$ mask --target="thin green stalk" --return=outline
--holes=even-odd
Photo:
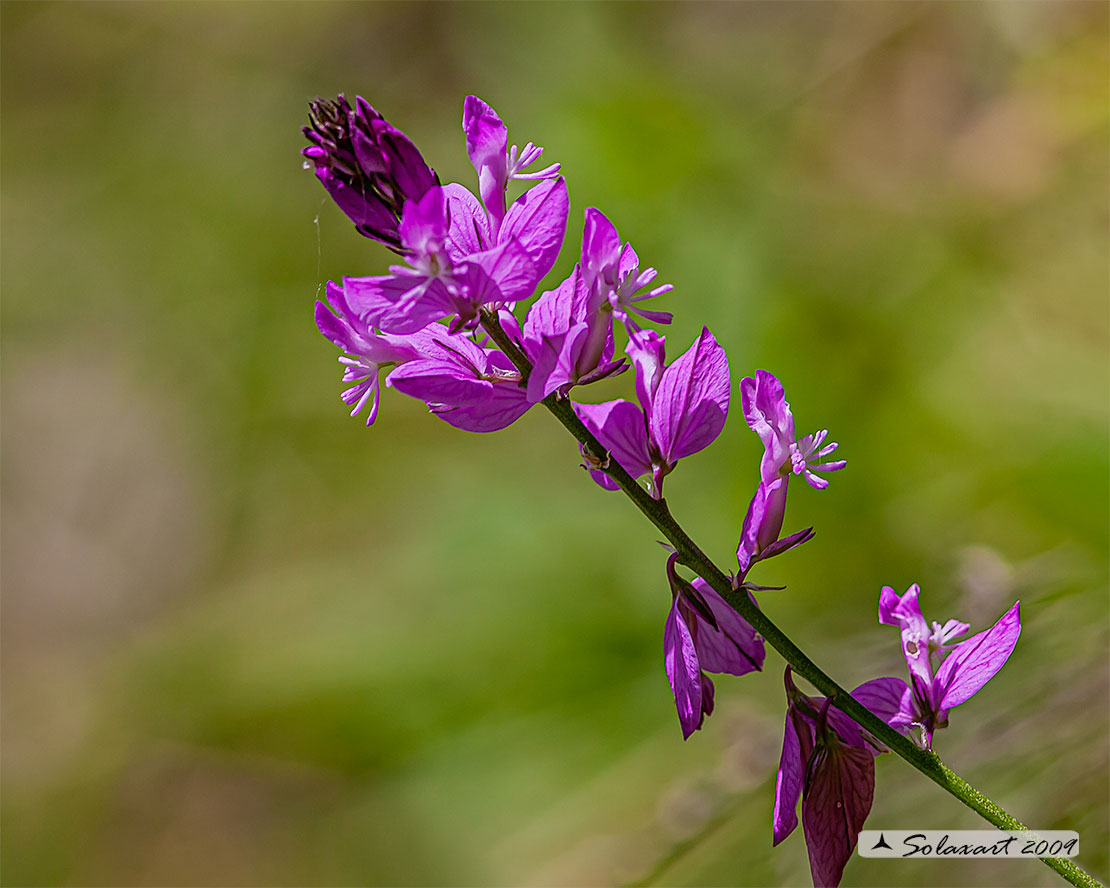
[[[753,603],[746,593],[733,589],[731,579],[706,556],[671,515],[665,499],[655,499],[614,460],[608,458],[607,450],[576,416],[569,400],[552,393],[542,403],[580,443],[588,460],[607,474],[675,548],[679,561],[703,579],[774,648],[778,651],[791,666],[840,709],[896,754],[996,827],[1003,830],[1028,830],[1026,826],[949,769],[932,750],[922,750],[908,738],[892,728],[861,704],[815,664]],[[520,371],[524,385],[532,368],[528,359],[501,327],[495,313],[483,310],[482,325],[490,337]],[[1042,862],[1078,888],[1099,888],[1100,882],[1069,858],[1040,858]]]

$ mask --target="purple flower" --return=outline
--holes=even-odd
[[[446,243],[448,253],[457,263],[511,242],[530,262],[525,276],[506,285],[498,273],[491,274],[492,283],[502,291],[500,299],[485,298],[484,302],[498,308],[531,296],[542,279],[552,268],[563,243],[569,210],[569,201],[565,181],[557,175],[559,163],[533,173],[523,171],[539,158],[543,150],[529,142],[519,152],[515,145],[508,149],[507,128],[490,106],[473,95],[464,101],[463,127],[471,160],[478,173],[481,201],[460,184],[447,185],[445,191],[450,219],[450,230]],[[506,211],[505,194],[508,182],[514,180],[544,180],[522,193]]]
[[[689,583],[679,577],[676,571],[677,554],[672,554],[667,563],[667,574],[672,593],[673,603],[665,624],[664,639],[665,667],[675,699],[684,739],[702,727],[705,716],[712,714],[714,703],[714,685],[704,671],[739,675],[761,670],[765,655],[763,642],[752,627],[742,618],[700,577]]]
[[[310,104],[310,125],[302,129],[311,146],[302,151],[306,164],[314,167],[316,175],[336,203],[351,219],[360,233],[384,244],[396,252],[401,252],[398,225],[405,203],[422,197],[439,180],[409,139],[385,120],[362,97],[357,97],[354,110],[342,94],[334,100],[318,99]]]
[[[388,368],[416,358],[417,351],[413,344],[403,337],[379,334],[362,322],[347,303],[343,289],[329,281],[326,288],[326,302],[317,300],[315,314],[316,324],[323,335],[347,354],[338,359],[345,368],[342,381],[354,384],[342,394],[342,400],[353,407],[351,415],[356,415],[371,401],[365,424],[371,425],[377,416],[379,403],[379,375],[382,368]]]
[[[536,180],[553,178],[560,168],[558,162],[531,174],[523,171],[542,156],[543,149],[529,142],[519,152],[515,144],[508,150],[508,129],[488,103],[473,95],[464,100],[463,125],[468,153],[479,177],[479,193],[487,212],[491,230],[495,235],[506,213],[505,194],[510,179]]]
[[[575,404],[574,408],[584,423],[633,478],[651,474],[653,496],[660,498],[663,478],[672,471],[678,460],[704,449],[720,434],[727,416],[730,386],[727,360],[724,351],[706,327],[689,350],[669,365],[664,365],[664,339],[651,331],[643,331],[631,339],[626,350],[636,368],[636,388],[641,407],[621,399],[596,405]],[[597,482],[608,489],[617,489],[615,483],[599,470],[591,473]]]
[[[385,331],[400,334],[413,333],[436,321],[453,316],[452,331],[474,327],[482,305],[516,300],[531,294],[535,282],[533,262],[515,238],[461,260],[455,260],[446,248],[449,223],[445,198],[446,188],[432,187],[420,201],[410,201],[405,206],[399,231],[408,266],[392,265],[388,276],[344,277],[344,286],[349,302],[364,320]]]
[[[502,352],[478,346],[469,336],[452,334],[441,325],[431,325],[412,338],[419,343],[420,356],[395,369],[386,382],[403,393],[425,401],[433,413],[455,427],[471,432],[489,432],[501,430],[514,422],[532,406],[520,385],[521,375]]]
[[[834,471],[844,468],[846,461],[817,462],[833,453],[839,447],[835,442],[821,447],[828,434],[826,429],[798,440],[795,435],[793,418],[780,381],[767,371],[758,370],[755,378],[747,377],[741,381],[742,404],[746,420],[763,442],[765,450],[761,465],[762,481],[769,482],[780,476],[787,478],[790,473],[803,475],[809,484],[819,490],[828,486],[828,482],[815,472]]]
[[[661,295],[673,289],[671,283],[649,288],[658,274],[654,268],[639,269],[639,258],[629,242],[623,246],[615,226],[596,208],[588,208],[586,214],[582,245],[582,274],[589,293],[589,314],[596,317],[600,312],[607,316],[610,312],[633,332],[639,329],[629,318],[630,311],[652,322],[666,324],[671,322],[672,314],[638,308],[635,303]]]
[[[840,710],[831,708],[826,698],[812,698],[800,692],[793,682],[789,665],[784,675],[788,704],[782,752],[776,782],[776,798],[773,819],[773,845],[781,843],[797,827],[797,802],[802,797],[802,820],[814,886],[837,886],[872,804],[874,788],[874,756],[887,750]],[[880,678],[862,684],[851,695],[884,721],[898,726],[909,692],[904,682],[894,678]]]
[[[967,632],[970,625],[951,619],[942,625],[933,621],[932,628],[926,623],[918,602],[920,590],[915,583],[901,597],[890,587],[882,587],[879,602],[879,623],[900,627],[903,652],[911,678],[912,700],[904,713],[906,722],[920,729],[922,746],[931,748],[934,731],[948,726],[948,711],[972,697],[998,672],[1013,651],[1021,631],[1020,602],[1016,602],[991,628],[961,642],[952,641]],[[939,665],[934,671],[934,658]]]
[[[533,366],[528,385],[528,399],[536,403],[558,389],[564,396],[573,385],[589,383],[624,371],[627,367],[624,360],[612,361],[615,348],[610,323],[600,352],[589,349],[591,326],[583,319],[588,295],[578,264],[569,275],[555,290],[545,292],[530,308],[523,326],[522,345]]]

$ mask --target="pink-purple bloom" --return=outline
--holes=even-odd
[[[776,781],[776,796],[773,817],[773,845],[778,845],[796,829],[798,799],[802,799],[802,819],[814,886],[837,886],[872,804],[874,789],[874,757],[887,749],[859,727],[849,716],[831,706],[827,698],[806,696],[794,685],[791,668],[787,665],[784,678],[788,703],[782,752]],[[862,684],[853,691],[851,696],[889,724],[899,727],[909,689],[897,678],[879,678]]]
[[[665,623],[664,638],[665,668],[674,696],[684,739],[702,727],[705,716],[710,715],[714,707],[714,686],[706,672],[740,675],[761,670],[764,660],[764,644],[751,625],[741,617],[700,577],[686,583],[676,572],[677,555],[672,553],[667,562],[667,574],[672,594],[672,606]]]
[[[575,410],[589,429],[633,478],[651,474],[653,496],[660,497],[663,479],[682,458],[702,450],[714,441],[723,428],[728,412],[730,383],[727,360],[724,351],[706,327],[702,333],[690,348],[670,365],[664,363],[664,338],[651,331],[642,331],[631,339],[626,350],[636,368],[636,389],[640,406],[624,400],[611,401],[600,404],[575,404]],[[591,473],[597,482],[608,489],[617,489],[615,483],[602,472]]]
[[[369,402],[366,424],[371,425],[377,416],[380,396],[379,381],[380,372],[417,357],[417,351],[413,344],[404,337],[381,334],[363,322],[348,304],[343,289],[330,281],[326,288],[326,301],[317,300],[315,316],[319,331],[345,353],[338,361],[344,366],[343,382],[354,384],[342,394],[343,402],[353,406],[351,416],[357,415]]]
[[[589,295],[590,313],[610,312],[634,333],[639,329],[629,317],[629,312],[637,314],[649,321],[666,324],[671,322],[672,314],[638,307],[636,303],[661,295],[673,289],[671,283],[651,287],[658,274],[654,268],[639,269],[639,257],[629,243],[622,244],[616,228],[605,215],[595,208],[589,208],[586,212],[582,246],[582,272]]]
[[[801,534],[792,535],[771,551],[779,539],[785,514],[788,485],[791,474],[802,475],[815,489],[824,489],[829,483],[815,473],[841,470],[846,464],[845,460],[823,461],[838,448],[836,442],[822,446],[828,434],[827,429],[797,440],[791,410],[780,381],[766,370],[757,370],[755,377],[745,377],[740,384],[743,411],[748,425],[760,438],[764,446],[760,470],[761,480],[746,517],[737,552],[742,574],[756,560],[769,557],[808,539],[797,539]]]
[[[879,623],[900,627],[902,649],[909,672],[912,695],[908,695],[903,715],[904,725],[920,729],[921,745],[931,749],[934,731],[948,726],[948,711],[971,698],[1000,670],[1014,649],[1021,631],[1020,602],[1016,602],[991,628],[962,641],[954,641],[969,630],[969,625],[955,620],[929,625],[923,616],[919,603],[920,588],[915,583],[901,597],[890,587],[882,587],[879,600]]]

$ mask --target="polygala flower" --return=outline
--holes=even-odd
[[[930,625],[925,621],[919,603],[920,588],[914,583],[902,597],[890,587],[882,587],[879,600],[879,623],[900,627],[902,649],[909,672],[912,691],[903,719],[906,723],[920,729],[922,746],[931,749],[934,731],[948,726],[948,711],[971,698],[1000,670],[1013,651],[1021,631],[1020,601],[1016,602],[991,628],[961,642],[953,641],[967,632],[970,625],[954,620]]]
[[[821,462],[838,448],[835,442],[821,447],[827,436],[827,429],[796,440],[793,417],[782,386],[778,379],[765,370],[757,370],[755,377],[745,377],[740,384],[743,411],[748,425],[760,438],[765,448],[761,463],[761,487],[753,501],[760,500],[761,517],[748,543],[741,539],[741,548],[746,548],[749,560],[757,556],[779,538],[784,517],[790,474],[802,475],[815,489],[824,489],[829,483],[815,473],[840,470],[847,464],[844,460]],[[745,556],[738,552],[742,566]]]
[[[317,300],[315,318],[321,333],[347,354],[338,359],[344,367],[343,382],[354,384],[342,394],[342,400],[353,407],[351,415],[355,416],[369,403],[366,424],[372,425],[378,413],[380,392],[379,385],[380,371],[417,358],[417,350],[413,343],[404,337],[383,335],[361,321],[348,305],[343,290],[331,281],[326,286],[326,301]]]
[[[710,715],[714,707],[714,685],[705,672],[739,675],[761,670],[764,660],[764,644],[751,625],[741,617],[700,577],[686,583],[676,572],[677,554],[671,554],[666,569],[672,595],[672,606],[666,621],[664,633],[665,667],[674,696],[684,739],[702,727],[705,716]]]
[[[334,100],[317,99],[310,104],[310,125],[302,129],[311,145],[301,152],[334,201],[354,223],[359,233],[384,244],[396,252],[402,252],[398,226],[405,202],[422,198],[429,188],[438,183],[438,178],[406,135],[390,124],[361,97],[357,97],[354,109],[342,94]]]
[[[773,817],[773,845],[777,845],[791,834],[798,824],[796,809],[800,795],[802,800],[802,819],[814,886],[837,886],[872,805],[874,789],[874,757],[887,749],[863,731],[849,716],[830,706],[829,699],[804,695],[794,684],[789,664],[784,675],[788,704],[782,752],[776,782],[776,796]],[[897,678],[880,678],[861,684],[851,696],[889,724],[899,727],[909,689]]]
[[[584,423],[628,473],[634,477],[650,474],[652,478],[652,495],[659,499],[664,477],[671,472],[679,460],[709,446],[721,432],[727,416],[730,386],[727,360],[724,351],[706,327],[690,349],[669,365],[664,364],[664,338],[651,331],[642,331],[631,339],[626,350],[636,369],[636,388],[640,407],[624,399],[598,404],[575,404],[574,408]],[[593,471],[592,476],[602,486],[612,490],[618,489],[616,483],[601,471]]]

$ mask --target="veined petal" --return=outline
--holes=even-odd
[[[481,433],[500,431],[520,418],[533,405],[526,400],[524,390],[512,383],[493,384],[487,398],[467,406],[455,408],[444,405],[428,405],[438,417],[454,427],[467,431]]]
[[[403,335],[417,332],[432,323],[454,313],[454,301],[443,283],[438,280],[408,274],[356,278],[348,277],[343,280],[344,294],[348,304],[361,320],[388,333]]]
[[[753,627],[725,602],[723,598],[701,578],[695,578],[691,584],[703,597],[710,608],[717,623],[717,630],[705,622],[699,625],[696,643],[697,655],[703,671],[714,673],[726,673],[738,676],[762,669],[765,656],[764,644]]]
[[[992,628],[976,635],[957,645],[940,666],[936,678],[939,694],[938,710],[948,709],[964,702],[976,693],[998,672],[1013,651],[1021,631],[1020,614],[1020,602],[1016,602],[1009,611],[1000,618]]]
[[[460,184],[452,183],[442,187],[449,220],[448,234],[445,239],[445,248],[452,261],[458,263],[470,256],[484,251],[493,246],[492,238],[486,213],[479,201],[470,191]]]
[[[600,404],[573,404],[576,413],[586,426],[610,452],[613,458],[634,478],[651,473],[652,468],[643,413],[635,404],[621,399]]]
[[[649,413],[665,367],[665,337],[658,335],[655,331],[645,330],[631,336],[625,350],[631,360],[636,372],[636,388],[638,400],[645,411]]]
[[[665,667],[675,700],[684,740],[701,726],[703,720],[701,672],[691,633],[680,613],[676,599],[667,617],[664,634]]]
[[[512,238],[487,251],[469,257],[462,272],[456,278],[464,284],[467,301],[475,307],[494,302],[516,302],[531,296],[541,277],[527,252],[516,239]]]
[[[790,835],[798,824],[796,809],[803,785],[805,770],[799,738],[792,719],[788,716],[785,721],[784,738],[776,780],[776,791],[773,815],[773,845],[777,845]]]
[[[834,739],[829,739],[823,744],[820,739],[807,767],[805,794],[802,807],[802,819],[813,880],[815,888],[835,888],[840,882],[844,868],[855,847],[859,833],[872,807],[874,788],[874,759],[870,752],[861,747],[843,744]]]
[[[387,383],[403,393],[427,402],[459,407],[472,405],[488,400],[492,392],[493,384],[476,376],[474,372],[468,372],[456,365],[445,361],[415,360],[402,365],[389,375]]]
[[[448,230],[448,222],[447,211],[443,189],[438,187],[432,187],[418,200],[411,200],[405,203],[399,228],[401,240],[405,247],[417,255],[424,256],[437,252],[441,249]]]
[[[664,370],[654,397],[650,419],[650,432],[665,460],[671,464],[708,446],[722,431],[727,415],[730,389],[728,365],[724,351],[707,328],[703,328],[702,334],[690,349]]]
[[[854,698],[891,727],[903,733],[908,733],[917,716],[911,689],[903,680],[893,677],[884,677],[865,682],[851,692]]]
[[[569,201],[565,179],[561,178],[544,181],[521,194],[508,209],[500,230],[499,239],[503,240],[515,237],[533,262],[537,276],[537,283],[551,270],[561,249],[565,235],[569,211]]]

